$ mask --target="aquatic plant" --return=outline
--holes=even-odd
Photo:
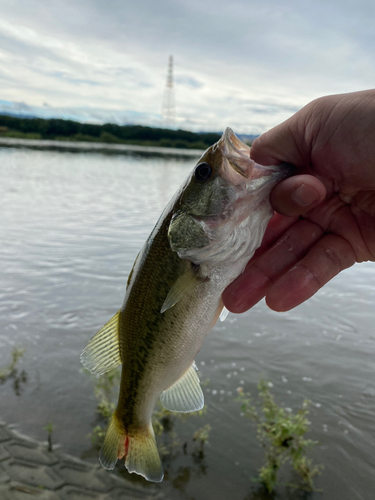
[[[201,417],[206,414],[207,410],[206,406],[202,409],[196,412],[188,413],[183,413],[171,412],[165,409],[159,400],[152,415],[152,422],[154,430],[158,443],[158,449],[161,457],[164,458],[168,457],[170,458],[177,453],[179,449],[182,449],[184,454],[187,454],[188,441],[181,441],[175,429],[175,425],[179,422],[184,422],[193,417]],[[194,431],[192,438],[193,442],[198,440],[194,437],[198,434],[203,431],[203,427]],[[204,455],[204,444],[208,442],[208,434],[202,446],[202,459]]]
[[[261,380],[258,385],[259,396],[260,402],[258,408],[252,404],[252,399],[249,393],[244,393],[242,388],[238,388],[238,400],[241,404],[241,408],[245,415],[257,425],[257,436],[265,451],[266,462],[259,470],[259,474],[257,480],[264,484],[269,493],[273,491],[278,482],[278,473],[283,465],[290,464],[302,481],[302,485],[289,484],[289,486],[305,489],[310,491],[314,490],[313,478],[320,474],[323,469],[323,465],[313,465],[312,460],[306,456],[307,450],[318,443],[310,439],[306,439],[305,435],[309,429],[310,423],[307,418],[310,401],[306,400],[302,402],[302,407],[295,413],[277,405],[270,391],[271,383]]]
[[[92,432],[91,437],[92,444],[97,447],[101,447],[104,441],[107,427],[116,406],[114,402],[114,396],[118,393],[120,382],[121,372],[119,368],[117,368],[106,373],[99,378],[95,378],[94,393],[98,401],[97,408],[97,413],[99,421],[98,425],[96,425]]]
[[[52,422],[48,422],[48,423],[44,428],[43,426],[43,430],[45,430],[49,433],[48,434],[47,438],[48,446],[47,448],[49,452],[52,452],[53,450],[52,434],[54,427],[53,423]]]
[[[23,355],[25,351],[24,349],[18,348],[13,348],[12,353],[11,351],[12,360],[11,362],[6,368],[0,369],[0,381],[4,383],[7,379],[11,377],[12,373],[14,373],[18,361]]]
[[[208,444],[209,434],[211,430],[211,426],[210,424],[206,424],[206,425],[200,428],[194,432],[193,437],[193,441],[197,442],[198,444],[198,456],[201,458],[205,457],[204,456],[204,447],[207,442]]]
[[[21,385],[27,382],[27,374],[23,369],[20,373],[17,367],[18,360],[24,355],[25,349],[14,347],[11,353],[12,360],[8,366],[0,370],[0,386],[9,380],[13,380],[13,388],[16,395],[19,396],[21,393]]]

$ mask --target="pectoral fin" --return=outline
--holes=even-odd
[[[201,278],[195,274],[192,268],[191,268],[180,276],[174,284],[170,290],[163,304],[160,312],[163,313],[167,310],[171,308],[178,302],[189,292],[195,288],[198,284],[206,280],[208,278]]]
[[[199,378],[196,370],[195,363],[194,363],[181,378],[161,394],[160,399],[162,404],[167,410],[177,412],[185,412],[185,413],[197,411],[202,409],[204,405],[204,396],[200,384]]]
[[[100,331],[95,334],[82,352],[80,359],[84,367],[92,373],[96,375],[101,375],[122,363],[119,348],[119,327],[120,311],[118,311],[103,327]]]

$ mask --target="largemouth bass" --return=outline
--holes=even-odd
[[[113,317],[90,341],[81,355],[82,364],[94,374],[100,375],[122,364],[121,382],[117,407],[112,417],[100,455],[100,462],[106,469],[113,469],[118,459],[125,457],[125,465],[129,472],[135,472],[150,481],[159,482],[164,478],[151,422],[152,412],[159,396],[164,407],[170,411],[189,412],[200,410],[205,403],[194,362],[205,338],[223,311],[222,292],[244,269],[246,264],[260,244],[269,220],[273,213],[269,200],[269,194],[274,185],[291,172],[287,167],[262,167],[249,158],[250,148],[236,137],[228,127],[219,141],[205,151],[192,172],[164,210],[136,260],[129,276],[123,306]]]

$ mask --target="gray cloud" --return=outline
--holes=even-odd
[[[212,131],[232,124],[245,133],[259,133],[289,116],[310,100],[320,95],[373,87],[375,79],[375,41],[373,25],[375,6],[373,0],[337,0],[308,2],[304,0],[286,0],[282,3],[269,0],[261,2],[238,0],[233,2],[190,0],[145,0],[138,2],[127,0],[96,0],[72,1],[15,0],[3,4],[0,22],[0,74],[1,96],[5,101],[25,102],[36,110],[43,110],[46,101],[54,112],[75,111],[75,116],[92,120],[142,120],[154,124],[160,113],[169,53],[175,56],[176,101],[179,126]]]

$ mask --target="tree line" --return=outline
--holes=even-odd
[[[175,130],[136,125],[120,125],[108,123],[101,125],[77,122],[72,120],[56,119],[28,118],[5,115],[0,115],[0,136],[39,139],[98,142],[132,144],[137,144],[153,146],[206,149],[220,138],[220,133],[196,133],[184,130]]]

